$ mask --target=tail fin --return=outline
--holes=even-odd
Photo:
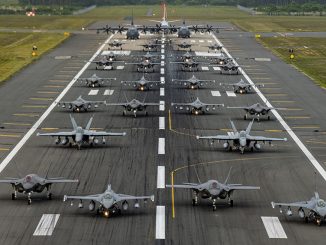
[[[237,130],[233,122],[233,121],[230,120],[231,126],[234,133],[238,132],[237,131]]]
[[[133,27],[134,23],[133,14],[133,10],[132,8],[132,13],[131,24]]]
[[[111,191],[112,190],[111,185],[112,184],[108,184],[107,189],[109,191]]]
[[[226,179],[225,180],[224,185],[226,185],[229,179],[231,173],[232,167],[230,167],[229,172]]]
[[[164,1],[162,5],[163,9],[163,15],[162,20],[165,21],[167,20],[167,13],[166,8],[166,4]]]
[[[318,192],[313,193],[315,194],[315,198],[318,200],[319,199],[319,195]]]
[[[125,93],[124,92],[124,97],[125,97],[127,104],[129,101]]]
[[[78,126],[75,120],[70,113],[70,117],[72,125],[74,130],[76,130]]]
[[[246,134],[249,134],[251,130],[254,120],[254,118],[249,124],[246,130]]]
[[[90,129],[93,119],[93,115],[88,122],[85,129],[88,130]]]

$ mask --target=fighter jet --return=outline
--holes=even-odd
[[[150,61],[152,60],[143,60],[139,62],[125,63],[127,65],[137,65],[137,71],[140,72],[154,72],[154,66],[156,65],[160,65],[160,63],[156,62],[157,63]]]
[[[208,113],[211,107],[213,111],[214,110],[217,108],[215,107],[220,107],[220,106],[224,107],[224,104],[220,104],[214,103],[215,104],[204,103],[200,101],[198,97],[197,96],[196,100],[190,103],[171,103],[171,106],[175,106],[176,110],[177,109],[183,110],[184,108],[192,114],[198,115],[200,113],[204,114],[207,110]]]
[[[210,64],[206,62],[201,62],[193,60],[194,59],[189,59],[189,60],[174,62],[170,62],[170,64],[180,64],[181,66],[181,70],[184,71],[199,71],[199,65],[206,65]]]
[[[112,48],[120,48],[121,51],[122,49],[122,45],[126,44],[117,40],[113,40],[115,41],[108,43],[108,45]]]
[[[62,108],[65,108],[72,109],[73,112],[83,112],[81,111],[88,112],[86,111],[92,108],[90,107],[94,106],[94,108],[96,108],[101,104],[105,104],[105,101],[88,101],[83,99],[82,96],[79,96],[76,100],[72,101],[62,101],[58,102],[58,106],[62,106]]]
[[[244,120],[248,119],[248,113],[251,115],[257,116],[257,119],[259,122],[261,114],[262,115],[267,115],[268,120],[270,120],[270,116],[268,115],[271,109],[272,110],[286,110],[286,108],[279,108],[264,106],[259,103],[256,103],[250,106],[231,107],[227,107],[227,108],[232,109],[243,109],[247,112],[246,113],[244,116]]]
[[[320,226],[322,222],[325,222],[326,214],[326,204],[324,200],[320,199],[319,195],[316,191],[315,194],[309,201],[302,201],[291,203],[278,203],[272,202],[271,204],[274,209],[277,205],[280,209],[281,214],[282,212],[282,206],[288,207],[286,213],[289,217],[293,215],[291,208],[292,207],[297,207],[298,209],[298,214],[300,218],[304,219],[307,224],[309,221],[313,221],[316,225]],[[307,217],[304,210],[304,209],[309,210]]]
[[[221,141],[220,140],[226,141],[227,142],[223,144],[224,149],[229,149],[231,152],[233,148],[234,149],[240,150],[241,154],[243,154],[245,149],[250,148],[252,152],[254,149],[259,150],[261,149],[261,145],[257,142],[268,142],[271,144],[272,141],[287,141],[287,138],[272,138],[261,136],[251,136],[250,133],[254,120],[252,120],[249,124],[246,130],[241,130],[243,131],[238,132],[233,122],[231,121],[230,121],[232,128],[233,132],[228,132],[228,135],[203,136],[196,136],[197,139],[207,139],[212,140],[212,144],[215,140]],[[230,146],[229,140],[233,142],[233,146]],[[251,146],[252,141],[253,142],[253,146]]]
[[[195,59],[194,58],[194,56],[187,51],[187,52],[182,55],[179,57],[178,57],[180,61],[187,61]]]
[[[239,66],[240,68],[240,66],[235,63],[233,59],[228,58],[223,61],[221,61],[219,62],[223,64],[214,64],[214,66],[219,67],[220,67],[220,74],[230,74],[228,75],[236,74],[236,75],[240,74]]]
[[[83,200],[89,201],[89,205],[88,207],[90,211],[94,211],[96,207],[96,203],[99,203],[99,207],[97,209],[97,213],[107,218],[113,215],[121,214],[121,208],[126,211],[129,207],[129,201],[134,200],[134,208],[140,208],[139,200],[144,200],[145,203],[149,199],[154,203],[154,195],[148,196],[135,196],[123,194],[118,194],[112,191],[110,183],[104,193],[84,196],[71,196],[65,195],[63,201],[72,200],[76,200],[74,199],[80,200],[78,207],[83,209]],[[119,202],[122,205],[119,208]],[[73,205],[72,201],[70,205]]]
[[[257,84],[253,85],[244,81],[242,78],[239,82],[235,83],[227,84],[229,83],[220,83],[220,85],[232,86],[234,90],[235,93],[241,93],[239,94],[247,93],[251,91],[253,87],[262,87],[265,85],[263,84]]]
[[[223,47],[223,46],[220,45],[216,43],[215,43],[212,45],[207,46],[208,48],[208,52],[210,52],[210,50],[215,51],[213,52],[221,51]]]
[[[37,136],[45,136],[58,137],[55,141],[56,144],[66,145],[69,143],[70,147],[74,145],[76,145],[78,150],[80,150],[82,145],[87,144],[91,146],[95,145],[99,143],[98,137],[102,137],[102,143],[104,144],[106,143],[105,136],[125,136],[127,132],[117,133],[102,131],[98,131],[92,130],[90,129],[92,121],[93,121],[93,117],[92,116],[84,129],[80,126],[78,126],[74,118],[70,115],[71,122],[73,127],[73,131],[67,132],[42,133],[37,133]],[[69,138],[71,138],[72,142],[70,142]]]
[[[150,61],[154,60],[154,59],[159,57],[159,55],[157,54],[153,54],[148,51],[147,51],[145,55],[130,55],[133,57],[140,57],[140,60],[143,61]]]
[[[91,63],[95,63],[96,65],[96,70],[101,69],[109,69],[113,70],[114,69],[113,64],[116,63],[120,63],[123,61],[116,61],[115,58],[112,57],[102,56],[99,60],[91,61]]]
[[[126,81],[122,81],[120,82],[126,85],[131,85],[135,87],[136,89],[141,91],[148,90],[154,86],[156,86],[160,84],[162,82],[158,81],[152,81],[146,80],[144,75],[143,75],[140,80]]]
[[[78,78],[79,83],[80,82],[83,82],[87,85],[85,86],[93,87],[97,86],[99,87],[103,85],[111,80],[116,80],[116,78],[101,78],[99,77],[94,73],[91,77],[87,78]]]
[[[137,112],[140,111],[145,111],[145,115],[148,116],[148,112],[146,110],[148,106],[156,106],[161,104],[159,103],[145,103],[146,96],[143,102],[142,102],[136,99],[132,99],[131,101],[128,101],[127,97],[125,95],[126,102],[124,103],[106,103],[107,106],[121,106],[125,109],[123,111],[123,115],[124,117],[127,113],[128,112],[133,112],[135,119],[137,116]]]
[[[13,188],[12,199],[12,200],[16,200],[17,198],[17,192],[22,193],[27,195],[28,205],[30,205],[32,201],[31,198],[32,193],[36,192],[37,193],[41,193],[45,188],[47,191],[47,197],[50,201],[52,198],[52,194],[50,191],[52,184],[57,183],[78,183],[79,181],[77,180],[65,179],[62,177],[53,178],[41,177],[35,174],[30,174],[22,178],[8,178],[1,180],[0,179],[0,183],[6,183],[11,184]]]
[[[191,47],[192,45],[191,44],[186,42],[182,42],[182,43],[177,44],[178,48],[179,51],[180,47],[182,49],[189,49],[189,51],[191,51]]]
[[[228,175],[226,179],[223,184],[217,181],[219,180],[209,180],[204,183],[184,183],[180,185],[166,185],[166,187],[178,188],[185,189],[191,189],[193,192],[192,205],[197,207],[198,203],[198,199],[199,195],[202,199],[208,199],[212,201],[213,211],[216,211],[216,201],[219,199],[228,199],[228,203],[230,207],[233,207],[234,202],[231,198],[231,196],[235,190],[258,190],[261,188],[257,186],[245,186],[241,184],[228,184],[228,182],[232,168],[230,168]]]
[[[139,45],[143,47],[143,51],[149,51],[147,52],[154,50],[154,48],[156,52],[158,50],[156,49],[162,45],[158,43],[157,43],[153,41],[154,42],[151,42],[144,44]]]
[[[172,82],[176,83],[180,83],[182,85],[191,89],[199,88],[203,86],[205,84],[211,83],[215,83],[215,80],[205,80],[196,78],[195,75],[191,75],[193,76],[188,79],[172,79]]]

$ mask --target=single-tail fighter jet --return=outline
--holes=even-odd
[[[260,116],[262,115],[266,115],[268,120],[270,120],[270,117],[269,112],[272,110],[286,110],[286,108],[280,108],[270,107],[262,105],[260,103],[256,103],[250,106],[231,107],[226,107],[229,109],[243,109],[247,112],[246,113],[244,116],[244,120],[248,119],[248,114],[255,116],[256,116],[258,121],[260,120]]]
[[[287,138],[273,138],[261,136],[251,136],[250,133],[254,120],[252,120],[249,124],[246,130],[243,130],[239,132],[238,131],[232,121],[230,121],[232,128],[233,131],[228,133],[227,135],[204,136],[196,136],[197,139],[205,139],[212,140],[212,144],[216,139],[219,143],[219,141],[226,141],[223,145],[224,148],[229,150],[232,151],[232,149],[240,150],[241,154],[243,154],[245,149],[250,148],[252,152],[254,149],[259,150],[261,149],[261,145],[257,142],[264,142],[262,143],[268,142],[271,144],[272,141],[287,141]],[[230,145],[229,141],[233,142],[232,146]]]
[[[235,74],[237,75],[241,74],[240,69],[239,71],[240,66],[235,63],[233,59],[226,59],[224,63],[224,60],[222,64],[214,64],[215,67],[220,67],[220,74],[227,74],[231,75]]]
[[[137,117],[137,112],[139,111],[143,111],[145,112],[145,116],[148,116],[147,107],[150,106],[158,106],[161,104],[159,103],[151,103],[145,102],[146,96],[143,102],[142,102],[136,99],[132,99],[131,101],[128,101],[127,97],[125,95],[126,102],[124,103],[106,103],[107,106],[121,106],[125,109],[123,111],[123,115],[124,117],[127,113],[128,112],[132,112],[135,118]]]
[[[37,133],[37,136],[45,136],[58,137],[55,141],[56,144],[67,145],[68,143],[70,147],[74,145],[76,145],[78,150],[80,150],[82,145],[87,144],[91,146],[95,145],[99,143],[98,137],[102,137],[102,143],[105,144],[106,142],[105,137],[108,136],[125,136],[127,132],[118,133],[102,131],[100,131],[90,130],[93,119],[93,117],[91,117],[85,128],[78,126],[74,118],[70,115],[71,122],[73,127],[73,131],[67,132],[42,133]],[[69,141],[70,137],[72,141],[72,142]]]
[[[198,203],[198,197],[201,197],[203,199],[208,199],[212,201],[213,211],[216,211],[216,203],[218,199],[228,199],[228,204],[233,207],[234,202],[231,198],[231,196],[235,190],[258,190],[261,188],[258,186],[247,186],[240,184],[228,184],[228,182],[232,168],[231,167],[225,182],[221,183],[216,180],[209,180],[204,183],[184,183],[180,185],[166,185],[166,187],[178,188],[185,189],[191,189],[193,192],[192,205],[197,207]]]
[[[158,43],[157,43],[154,41],[144,44],[139,45],[143,47],[143,51],[145,51],[149,52],[153,50],[157,51],[157,49],[162,45]]]
[[[145,203],[149,199],[154,203],[154,195],[148,196],[135,196],[115,193],[111,188],[110,183],[104,193],[82,196],[72,196],[64,195],[64,201],[71,200],[80,200],[78,207],[83,209],[83,201],[86,200],[90,202],[88,207],[90,211],[94,211],[96,208],[96,203],[100,204],[97,209],[97,213],[106,217],[110,217],[114,215],[121,214],[121,208],[124,210],[128,210],[130,201],[134,201],[134,208],[140,208],[139,200],[144,200]],[[73,205],[72,201],[70,205]]]
[[[120,48],[121,51],[122,49],[122,45],[126,44],[122,42],[117,40],[113,40],[115,41],[108,43],[109,47],[114,48]]]
[[[191,50],[192,45],[191,44],[186,42],[182,42],[182,43],[177,44],[178,48],[179,51],[180,47],[182,49],[189,49],[190,52]]]
[[[52,184],[57,183],[76,183],[80,182],[78,180],[66,179],[62,177],[52,178],[45,177],[45,178],[39,176],[35,174],[30,174],[22,178],[8,178],[0,180],[0,183],[7,183],[12,185],[13,191],[12,196],[12,200],[16,200],[17,198],[17,192],[27,195],[28,205],[30,205],[32,201],[31,198],[32,193],[41,193],[45,188],[47,191],[47,197],[50,201],[52,198],[52,194],[50,191]]]
[[[91,61],[91,63],[95,63],[96,65],[96,70],[101,69],[108,69],[112,70],[114,69],[113,64],[116,63],[121,63],[124,61],[116,61],[115,58],[111,57],[103,56],[98,60]]]
[[[170,64],[180,64],[181,66],[181,70],[184,71],[199,71],[199,66],[202,65],[209,65],[209,63],[205,62],[201,62],[193,60],[194,59],[189,59],[189,60],[174,62],[170,62]]]
[[[155,65],[159,65],[162,64],[157,62],[153,62],[150,60],[143,60],[139,62],[125,63],[127,65],[136,65],[137,67],[137,71],[140,72],[154,72],[154,67]]]
[[[222,50],[223,46],[220,45],[216,43],[213,44],[205,47],[208,47],[208,52],[213,51],[213,52],[217,52]]]
[[[162,82],[158,81],[152,81],[145,79],[145,78],[144,74],[140,79],[141,80],[125,81],[120,81],[125,85],[131,85],[136,88],[136,89],[141,91],[148,90],[154,86],[156,86],[160,84]]]
[[[74,112],[82,112],[82,111],[86,112],[94,106],[94,108],[98,108],[99,105],[104,104],[105,104],[105,101],[88,101],[83,99],[82,96],[79,96],[76,100],[72,101],[62,101],[58,102],[58,106],[62,106],[60,107],[65,108],[71,109]]]
[[[78,78],[79,83],[80,82],[84,82],[86,86],[92,87],[94,88],[96,86],[100,87],[106,83],[112,80],[116,80],[116,78],[103,78],[99,77],[94,73],[91,77],[87,78]]]
[[[203,113],[208,112],[212,107],[212,110],[216,110],[216,107],[220,107],[220,106],[224,107],[224,104],[220,104],[214,103],[215,104],[205,103],[201,102],[197,96],[196,100],[190,103],[171,103],[171,106],[173,106],[177,109],[183,110],[184,109],[192,114],[198,115],[200,113],[205,114]]]
[[[235,93],[238,93],[242,94],[247,93],[252,91],[253,87],[262,87],[265,85],[263,84],[252,84],[245,82],[242,78],[239,82],[235,83],[220,83],[220,85],[228,86],[232,86]]]
[[[315,194],[310,200],[306,201],[302,201],[290,203],[277,203],[273,202],[271,203],[273,208],[277,207],[281,208],[280,209],[281,214],[283,212],[282,207],[287,207],[286,213],[289,217],[293,215],[291,208],[293,207],[298,208],[298,214],[300,218],[304,219],[307,224],[309,221],[313,221],[316,225],[320,226],[322,222],[326,222],[326,204],[324,200],[320,198],[318,193],[316,191]],[[304,210],[308,210],[308,214],[306,215]]]
[[[159,57],[161,57],[157,54],[154,54],[149,52],[148,50],[146,53],[147,54],[141,55],[130,55],[133,57],[140,57],[140,60],[143,61],[151,61],[158,58]]]
[[[179,84],[183,85],[188,88],[193,89],[203,87],[205,83],[207,85],[209,83],[215,83],[215,80],[207,80],[199,79],[194,75],[188,79],[172,79],[172,82],[177,83],[181,83]]]

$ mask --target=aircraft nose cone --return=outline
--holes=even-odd
[[[240,144],[240,146],[245,147],[246,145],[246,139],[245,138],[241,138],[239,142]]]
[[[220,190],[215,188],[213,189],[211,189],[210,192],[211,196],[214,197],[218,196],[218,195],[220,192]]]

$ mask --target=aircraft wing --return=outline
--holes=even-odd
[[[193,104],[191,103],[171,103],[171,106],[193,106]]]
[[[125,103],[105,103],[106,106],[126,106],[129,104]]]
[[[268,142],[273,141],[287,141],[287,138],[274,138],[259,136],[249,136],[248,134],[247,139],[248,139],[252,141],[270,141]]]
[[[109,132],[101,131],[88,131],[84,132],[84,135],[91,136],[125,136],[126,134],[126,132],[120,133]]]
[[[173,185],[173,188],[190,189],[196,189],[198,188],[200,184],[192,183],[183,183],[185,184]],[[172,185],[166,185],[166,187],[171,187],[172,189]]]
[[[158,103],[146,103],[146,102],[141,105],[146,106],[158,106],[162,104]]]
[[[231,135],[223,135],[207,136],[198,136],[197,134],[196,138],[199,139],[204,139],[219,140],[233,140],[238,139],[235,135],[229,134]]]
[[[64,132],[48,133],[37,133],[37,136],[64,136],[62,137],[68,136],[66,137],[70,136],[74,136],[76,134],[73,130],[72,132]]]
[[[50,183],[48,184],[55,183],[77,183],[80,181],[76,179],[77,180],[70,179],[66,179],[62,177],[58,177],[56,178],[49,178],[45,179],[45,183]]]
[[[227,184],[225,188],[227,191],[236,190],[258,190],[261,188],[258,186],[247,186],[236,184],[232,185],[234,184],[228,184],[228,186]]]
[[[15,183],[20,179],[18,178],[8,178],[0,180],[0,183],[9,183],[10,184]]]
[[[310,201],[299,201],[301,202],[285,203],[279,203],[271,202],[272,207],[275,208],[276,206],[283,207],[281,206],[292,207],[305,208],[309,209],[313,209],[315,205]]]
[[[150,199],[153,203],[154,201],[154,195],[148,196],[135,196],[123,194],[116,194],[115,199],[116,197],[116,202],[118,202],[127,200],[131,200]]]
[[[75,199],[80,200],[91,200],[99,202],[101,201],[101,195],[103,194],[93,194],[95,195],[79,196],[70,196],[64,195],[64,197],[63,201],[66,201],[70,199],[73,200]]]

